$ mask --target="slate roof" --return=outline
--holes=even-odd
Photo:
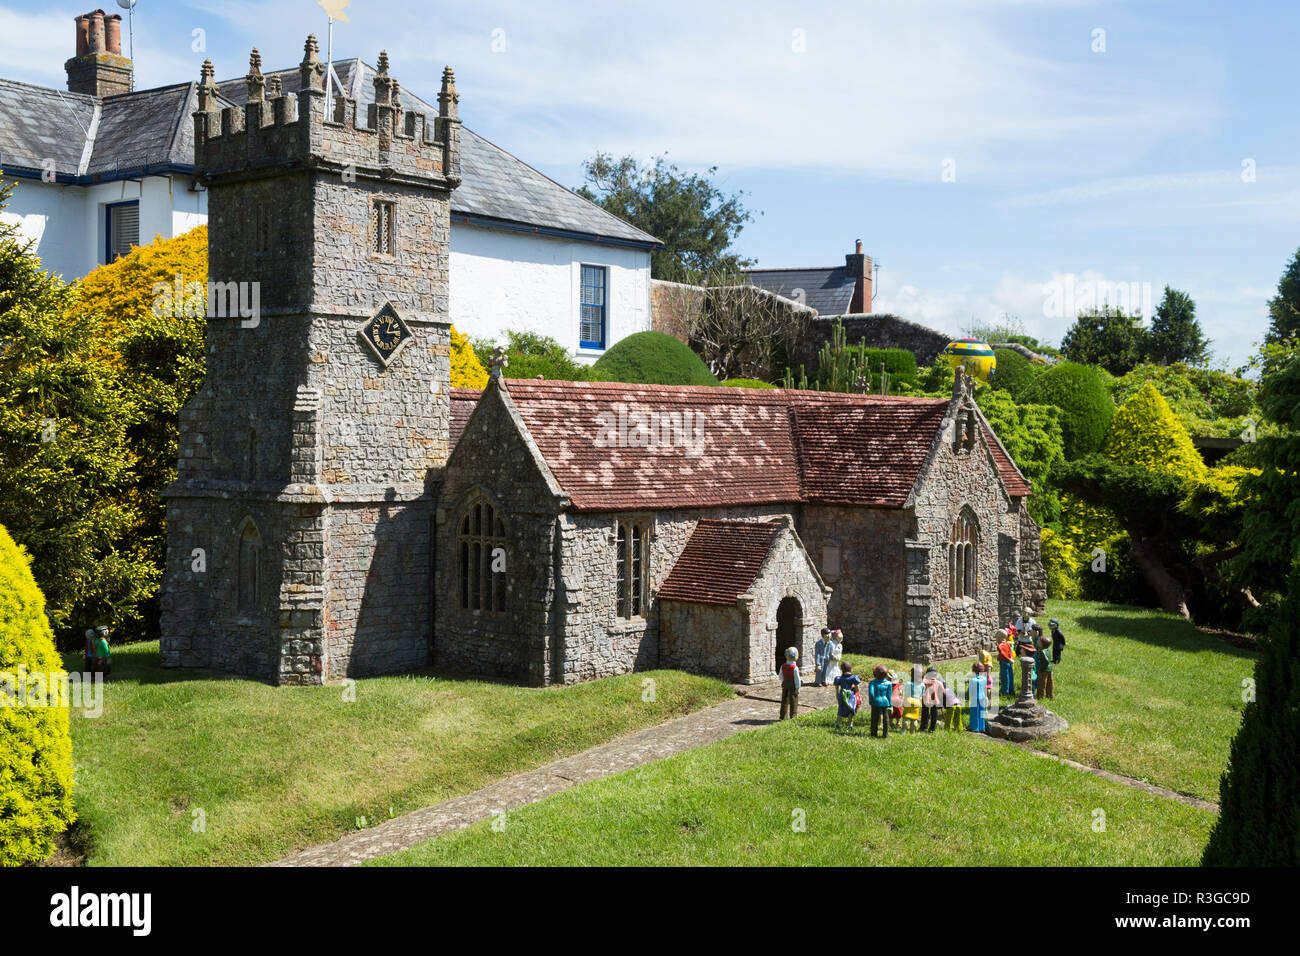
[[[802,303],[814,309],[821,315],[843,315],[849,313],[857,279],[848,275],[845,266],[826,268],[788,269],[755,269],[744,271],[748,282],[773,293]]]
[[[771,522],[701,519],[696,525],[683,550],[658,592],[658,598],[708,604],[733,605],[753,584],[782,528],[781,522]]]
[[[552,473],[577,511],[734,506],[803,502],[904,507],[950,405],[946,399],[795,391],[547,381],[506,380],[509,395]],[[985,423],[996,463],[1010,496],[1027,496],[1030,488]],[[452,389],[452,443],[457,441],[480,395],[476,389]],[[637,413],[652,413],[668,426],[654,429],[661,441],[638,445]]]
[[[658,245],[658,240],[567,189],[462,125],[461,153],[462,183],[452,194],[452,217],[488,220],[481,224],[525,227],[525,231],[557,230],[582,236],[647,246]],[[347,94],[357,100],[357,116],[364,121],[369,104],[374,103],[374,69],[356,57],[334,62],[335,71]],[[217,84],[222,97],[242,106],[247,99],[247,85],[243,76]],[[432,120],[438,109],[402,87],[399,95],[404,109],[426,113]],[[299,91],[301,84],[299,69],[266,72],[267,79],[278,75],[285,93]]]
[[[190,116],[197,107],[197,84],[187,83],[102,98],[0,79],[0,166],[42,171],[48,158],[54,161],[54,170],[60,181],[75,181],[83,185],[116,178],[118,173],[135,173],[145,167],[190,169],[193,165],[193,125]],[[93,133],[93,144],[87,158],[86,146]]]

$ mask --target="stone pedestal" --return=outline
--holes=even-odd
[[[1034,657],[1024,656],[1019,658],[1022,669],[1022,687],[1015,704],[1000,711],[997,716],[986,723],[986,733],[994,737],[1019,742],[1050,737],[1066,729],[1068,725],[1064,719],[1045,708],[1034,699],[1034,688],[1030,676],[1034,661]]]

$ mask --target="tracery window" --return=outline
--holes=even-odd
[[[506,557],[507,539],[503,515],[490,503],[480,499],[466,510],[460,522],[458,537],[459,565],[459,606],[462,610],[498,613],[505,610],[507,576]]]
[[[978,531],[972,515],[964,510],[955,520],[952,527],[949,546],[949,597],[954,599],[961,598],[973,598],[976,594],[978,579]]]

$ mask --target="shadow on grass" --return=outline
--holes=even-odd
[[[1119,605],[1103,605],[1074,619],[1078,626],[1103,635],[1132,639],[1180,651],[1212,650],[1224,654],[1253,660],[1258,658],[1258,652],[1238,647],[1219,637],[1202,632],[1191,622],[1176,617],[1132,616],[1133,607]]]

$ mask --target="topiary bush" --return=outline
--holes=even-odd
[[[1041,532],[1041,557],[1047,580],[1047,593],[1049,598],[1060,600],[1080,599],[1083,594],[1080,569],[1084,562],[1081,556],[1068,539],[1050,528],[1044,527]]]
[[[1115,410],[1109,391],[1100,374],[1090,367],[1071,362],[1063,362],[1044,371],[1024,391],[1019,400],[1026,404],[1056,405],[1063,413],[1061,422],[1065,459],[1073,460],[1100,450]]]
[[[1207,470],[1186,429],[1153,383],[1147,382],[1115,413],[1109,426],[1103,446],[1103,455],[1117,463],[1134,465],[1160,472],[1176,474],[1196,479],[1204,478]]]
[[[0,694],[6,695],[0,710],[0,865],[13,866],[42,861],[54,851],[53,839],[75,820],[72,799],[73,771],[68,706],[51,706],[51,682],[61,683],[64,674],[45,612],[44,599],[33,578],[26,554],[17,546],[5,528],[0,525]],[[45,677],[38,690],[26,677],[33,674]]]
[[[1044,369],[1042,365],[1037,365],[1017,351],[1010,349],[1000,348],[994,350],[996,365],[994,373],[989,384],[993,389],[1005,391],[1018,401],[1024,391]]]
[[[773,389],[778,386],[755,379],[734,378],[725,380],[721,384],[728,387],[750,388],[763,389]]]
[[[593,366],[593,370],[607,381],[645,384],[717,386],[719,382],[702,361],[687,345],[672,336],[654,331],[644,331],[626,337],[607,350]]]

